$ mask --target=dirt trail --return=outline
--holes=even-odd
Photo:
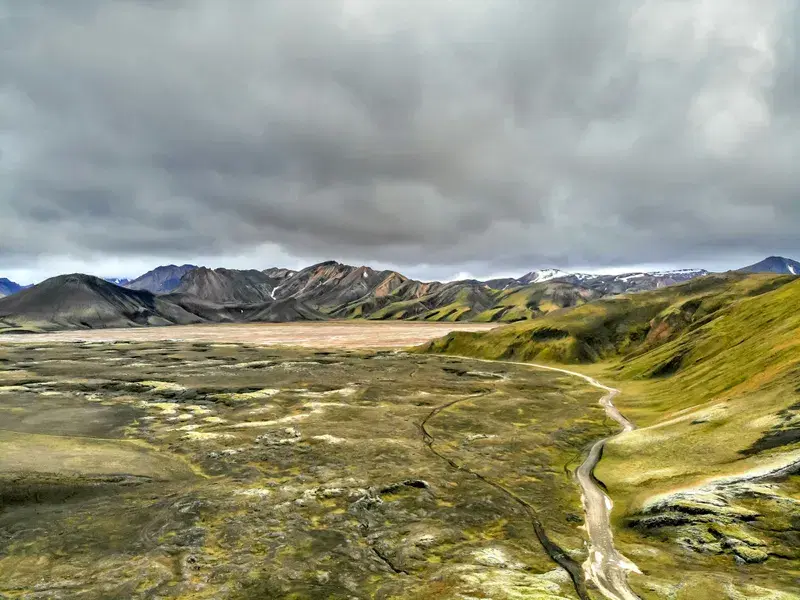
[[[588,456],[576,471],[576,477],[582,490],[582,499],[585,515],[585,524],[589,540],[589,556],[583,566],[586,580],[592,581],[608,600],[641,600],[629,587],[627,579],[629,571],[641,573],[634,563],[621,554],[614,546],[613,534],[610,522],[610,515],[613,504],[610,498],[603,492],[594,476],[594,469],[601,458],[603,449],[610,437],[597,441],[591,448]],[[622,426],[622,433],[632,431],[636,427],[622,415],[613,403],[613,398],[619,394],[619,390],[606,386],[589,376],[566,369],[531,363],[457,357],[467,360],[474,360],[482,362],[497,362],[525,366],[538,369],[558,372],[583,379],[591,385],[606,392],[600,401],[608,416]]]

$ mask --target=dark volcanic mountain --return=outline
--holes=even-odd
[[[23,288],[22,286],[6,278],[0,278],[0,298],[14,294],[22,290]]]
[[[276,279],[259,270],[212,269],[201,267],[190,271],[183,276],[178,286],[173,289],[173,293],[192,295],[207,301],[220,304],[252,304],[265,302],[273,300],[272,293],[276,286]]]
[[[771,256],[762,261],[739,270],[743,272],[758,273],[770,273],[783,274],[800,275],[800,262],[787,258],[776,256]]]
[[[324,315],[294,299],[250,304],[223,304],[205,300],[189,294],[156,295],[147,291],[126,289],[90,275],[72,274],[53,278],[0,300],[0,332],[121,327],[205,323],[262,321],[273,322],[326,319]]]
[[[393,271],[376,271],[366,266],[356,267],[332,261],[327,261],[304,269],[285,279],[274,293],[276,298],[297,298],[313,306],[326,307],[337,307],[362,298],[369,293],[378,296],[390,293],[408,279]]]
[[[98,328],[152,325],[185,324],[201,322],[200,318],[169,302],[165,302],[149,292],[126,289],[89,275],[73,274],[55,277],[10,296],[0,299],[0,328],[15,329],[52,330],[66,328]]]
[[[211,323],[315,321],[328,319],[327,316],[295,299],[289,299],[264,302],[252,304],[222,304],[209,301],[190,294],[181,294],[175,293],[157,296],[161,300],[171,303],[196,316],[203,321]]]
[[[172,265],[160,266],[155,269],[148,272],[128,283],[126,287],[133,290],[145,290],[156,294],[172,292],[179,285],[183,276],[187,273],[197,268],[193,265],[185,264],[180,266]]]

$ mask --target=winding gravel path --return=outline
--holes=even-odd
[[[610,520],[610,515],[613,504],[610,498],[603,492],[594,476],[594,470],[600,459],[606,442],[613,436],[596,441],[585,460],[576,471],[576,477],[582,490],[582,499],[585,515],[585,523],[589,541],[589,555],[583,566],[586,580],[592,581],[608,600],[642,600],[628,585],[628,572],[640,572],[634,563],[628,559],[615,548]],[[606,392],[600,401],[608,416],[622,426],[622,433],[634,430],[635,426],[620,413],[613,403],[613,399],[619,394],[619,390],[606,386],[589,376],[566,369],[531,363],[458,357],[468,360],[519,365],[544,370],[558,372],[582,379],[591,385]]]

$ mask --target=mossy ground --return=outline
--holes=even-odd
[[[585,547],[578,491],[571,475],[585,445],[609,432],[595,390],[571,378],[525,368],[405,354],[255,348],[233,344],[159,342],[11,345],[0,347],[0,597],[18,599],[190,598],[194,599],[337,598],[576,598],[570,579],[545,555],[520,507],[502,493],[435,456],[424,443],[419,424],[437,405],[464,399],[428,421],[437,449],[453,460],[502,483],[536,507],[550,536],[581,561]]]

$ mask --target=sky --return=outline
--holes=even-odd
[[[800,96],[798,52],[800,0],[196,0],[0,0],[0,275],[27,284],[65,271],[132,277],[162,263],[188,263],[237,268],[300,267],[325,259],[394,268],[422,280],[519,274],[538,268],[615,272],[643,268],[704,267],[715,271],[739,267],[773,254],[800,258]]]

